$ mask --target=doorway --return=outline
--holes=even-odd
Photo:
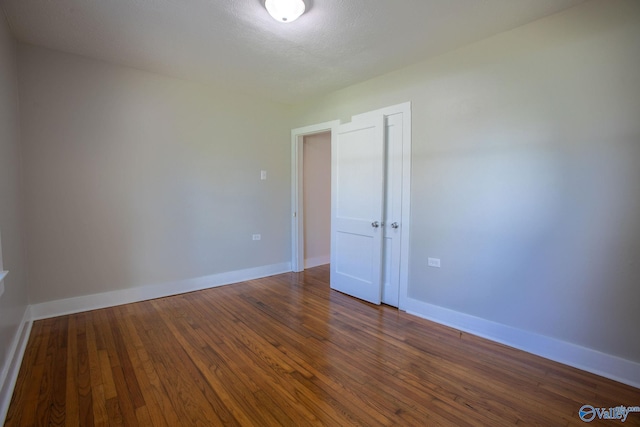
[[[303,136],[303,216],[302,220],[304,237],[303,259],[305,269],[330,263],[331,206],[331,131]]]
[[[294,272],[302,272],[305,268],[305,224],[304,220],[305,216],[304,201],[304,157],[305,137],[322,134],[328,134],[332,145],[333,143],[334,131],[340,123],[338,120],[291,130],[292,146],[292,209],[291,213],[292,223],[291,243],[292,253],[291,265]]]

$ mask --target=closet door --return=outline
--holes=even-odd
[[[381,272],[383,233],[383,215],[385,186],[384,179],[385,146],[384,141],[384,119],[382,114],[377,114],[338,127],[335,144],[332,148],[332,208],[331,261],[331,288],[375,304],[381,304],[382,287]]]

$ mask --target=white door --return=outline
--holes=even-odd
[[[381,267],[383,234],[384,170],[385,147],[384,140],[384,119],[382,114],[375,114],[354,122],[338,126],[335,143],[332,149],[332,195],[331,288],[376,304],[380,304],[382,295]]]
[[[399,306],[399,292],[400,288],[402,220],[403,172],[403,113],[386,116],[385,121],[385,189],[383,244],[382,277],[383,281],[382,288],[382,302],[395,307]]]

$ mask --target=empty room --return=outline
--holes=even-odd
[[[640,425],[640,0],[349,0],[144,0],[0,0],[0,425],[278,426]]]

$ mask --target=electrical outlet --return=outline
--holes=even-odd
[[[433,267],[440,268],[441,266],[441,260],[437,258],[428,258],[428,266]]]
[[[259,234],[255,234],[252,236],[252,240],[257,241],[261,240],[261,235]]]
[[[267,172],[266,170],[262,170],[261,173],[261,180],[266,180],[267,178]]]

